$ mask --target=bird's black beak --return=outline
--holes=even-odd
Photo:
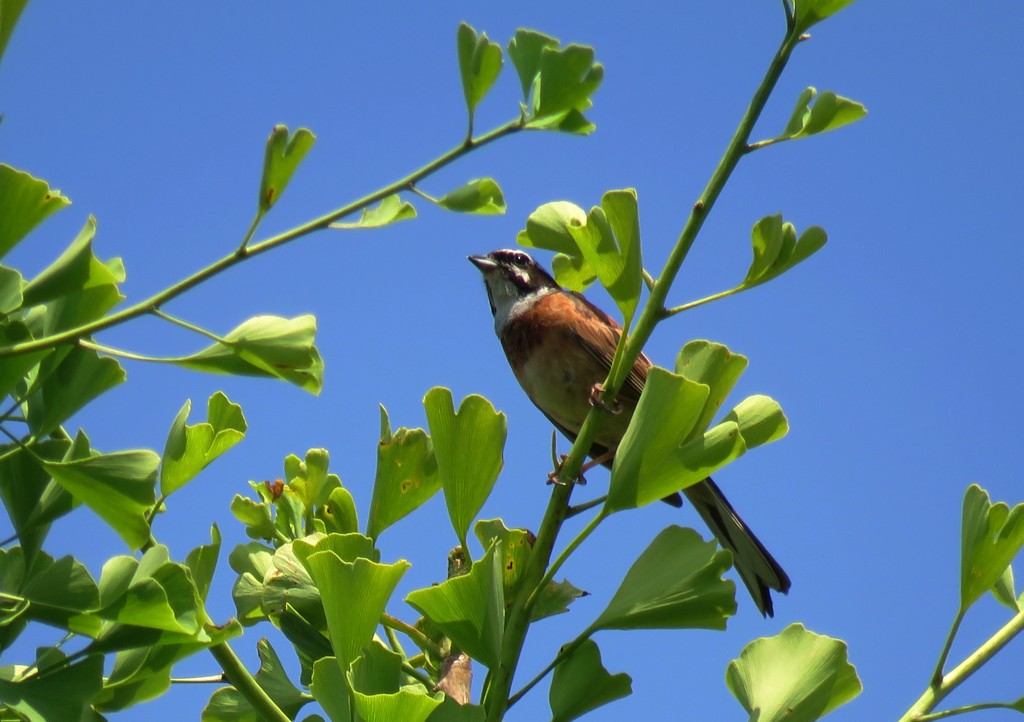
[[[490,257],[486,255],[471,255],[466,258],[477,267],[482,272],[486,272],[497,267],[498,264]]]

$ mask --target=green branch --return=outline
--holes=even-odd
[[[220,665],[227,679],[251,706],[261,720],[265,722],[290,722],[290,718],[279,708],[265,691],[248,671],[226,642],[211,646],[209,650]]]
[[[253,245],[241,247],[197,272],[144,300],[122,310],[91,322],[41,338],[0,347],[0,358],[15,356],[67,344],[75,343],[80,339],[146,314],[156,312],[159,307],[225,270],[232,267],[248,258],[271,250],[310,233],[327,228],[331,223],[364,209],[388,196],[407,190],[421,179],[434,173],[477,148],[526,128],[523,118],[517,118],[484,134],[460,144],[408,175],[368,195],[301,225]]]
[[[793,32],[787,11],[788,31],[701,196],[697,201],[662,272],[654,284],[644,309],[632,333],[617,353],[600,398],[611,408],[619,390],[658,322],[664,318],[668,292],[703,223],[733,170],[745,154],[751,133],[794,48],[802,38]],[[542,582],[548,578],[545,574],[562,523],[566,517],[573,481],[577,478],[603,417],[596,404],[586,418],[567,458],[559,465],[557,477],[563,483],[555,485],[530,558],[507,617],[501,657],[497,666],[490,671],[484,686],[483,703],[487,711],[486,722],[499,722],[508,708],[512,679],[525,639],[533,603]],[[559,559],[567,556],[576,546],[570,545]],[[604,517],[600,515],[590,524],[595,526]],[[578,545],[579,537],[572,543]]]
[[[657,324],[664,316],[668,293],[705,220],[735,167],[745,154],[750,135],[795,47],[803,38],[789,31],[773,59],[707,185],[696,202],[675,246],[653,288],[642,313],[626,343],[621,364],[614,365],[604,385],[602,399],[610,406]],[[564,481],[575,478],[592,443],[602,416],[591,409],[560,472],[559,477]]]
[[[594,630],[588,629],[571,642],[561,647],[553,660],[521,689],[510,697],[508,706],[511,707],[541,681],[564,660],[569,656],[590,637]]]
[[[411,625],[389,614],[383,613],[380,619],[380,624],[386,628],[401,632],[411,639],[419,648],[429,652],[436,657],[442,657],[445,653],[436,643],[419,630]]]
[[[920,722],[927,719],[937,719],[942,718],[927,714],[943,699],[988,661],[1014,638],[1024,630],[1024,611],[1020,611],[1005,625],[960,664],[937,683],[933,683],[905,714],[900,718],[899,722]]]
[[[554,545],[565,518],[573,488],[573,484],[555,484],[531,553],[508,613],[499,664],[488,673],[481,699],[487,713],[486,722],[499,722],[503,718],[509,702],[509,694],[530,621],[532,592],[537,588],[551,557]]]

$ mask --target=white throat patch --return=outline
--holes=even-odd
[[[556,290],[551,288],[541,288],[528,294],[523,295],[517,286],[499,274],[491,274],[486,279],[494,308],[494,325],[496,334],[500,335],[508,324],[530,308],[543,296]]]

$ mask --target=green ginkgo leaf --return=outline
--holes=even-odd
[[[155,501],[155,485],[159,456],[148,450],[118,452],[65,462],[41,462],[48,473],[76,499],[94,511],[133,549],[139,549],[150,540],[150,531],[147,515]]]
[[[464,21],[457,30],[457,46],[461,79],[468,110],[471,117],[478,104],[490,89],[500,73],[503,62],[501,47],[488,39],[485,33],[478,33]]]
[[[425,395],[423,401],[437,465],[437,471],[453,527],[460,542],[465,550],[468,529],[489,495],[503,466],[503,452],[507,429],[507,419],[484,397],[476,395],[467,396],[455,412],[451,390],[435,386]]]
[[[90,216],[70,245],[46,268],[35,276],[24,288],[24,302],[26,306],[36,305],[91,288],[106,285],[114,285],[121,280],[116,272],[94,255],[92,245],[97,229],[96,219]]]
[[[577,218],[568,220],[567,228],[588,268],[592,269],[623,313],[623,326],[628,329],[638,304],[643,281],[637,197],[634,189],[609,191],[603,195],[600,207],[593,207],[584,221]]]
[[[375,539],[384,530],[422,505],[440,489],[441,483],[437,471],[437,464],[430,438],[423,429],[408,429],[403,427],[392,433],[386,409],[380,406],[381,434],[378,444],[376,473],[367,526],[367,535]]]
[[[338,222],[332,223],[330,227],[338,229],[365,229],[382,227],[398,222],[415,218],[417,214],[414,206],[401,198],[398,194],[393,194],[382,199],[376,207],[363,209],[358,221],[350,223]]]
[[[8,41],[21,13],[29,0],[5,0],[0,13],[0,58],[2,56]]]
[[[101,609],[97,613],[106,619],[130,626],[143,627],[191,636],[196,635],[207,620],[188,566],[170,561],[167,548],[161,545],[153,545],[138,559],[128,556],[113,557],[104,564],[99,583]]]
[[[818,92],[816,88],[809,86],[803,90],[798,98],[790,118],[783,132],[776,140],[801,138],[835,129],[859,120],[867,115],[867,110],[863,104],[828,91]]]
[[[36,226],[56,211],[70,204],[70,200],[61,194],[59,190],[51,189],[45,181],[33,177],[27,173],[15,169],[5,164],[0,164],[0,206],[4,211],[0,216],[0,258],[19,242]],[[5,12],[0,17],[0,53],[7,38],[2,34],[9,31],[6,12],[8,6],[5,2],[3,8]],[[14,18],[20,9],[15,1]]]
[[[650,372],[636,409],[614,459],[606,508],[610,511],[636,507],[665,497],[683,488],[691,478],[694,484],[705,477],[686,472],[674,456],[678,454],[682,444],[694,432],[708,397],[708,387],[659,368],[653,368]]]
[[[684,345],[677,356],[675,364],[675,372],[689,380],[707,386],[709,390],[702,414],[693,428],[702,433],[708,427],[721,408],[725,400],[748,365],[748,359],[744,356],[733,352],[725,345],[705,340],[693,340]]]
[[[855,670],[847,658],[847,646],[843,641],[812,633],[799,624],[792,624],[775,637],[758,639],[746,646],[737,659],[730,662],[726,674],[727,686],[751,717],[762,722],[813,722],[856,697],[863,688]]]
[[[731,553],[718,549],[715,541],[705,542],[693,529],[671,526],[662,531],[634,563],[606,608],[592,625],[590,629],[668,629],[691,628],[725,629],[727,619],[736,612],[735,583],[721,578],[731,565]]]
[[[223,453],[243,439],[247,425],[240,406],[231,402],[222,392],[217,392],[208,399],[207,422],[191,425],[186,424],[191,407],[191,401],[186,401],[173,423],[166,442],[161,467],[161,493],[166,496],[179,489]]]
[[[752,232],[753,259],[745,278],[737,288],[741,290],[752,288],[774,278],[805,260],[823,247],[827,241],[827,235],[823,229],[817,226],[808,227],[798,238],[793,224],[782,221],[782,216],[778,214],[762,218],[754,226]]]
[[[505,616],[505,601],[500,547],[499,543],[490,547],[482,558],[474,562],[469,573],[451,578],[440,584],[411,592],[406,598],[407,602],[423,614],[436,627],[466,654],[492,669],[500,659]]]
[[[223,337],[223,342],[218,342],[195,354],[175,360],[176,364],[183,367],[208,372],[281,378],[317,395],[322,387],[323,362],[315,345],[316,318],[309,314],[289,319],[273,316],[257,316],[247,320]]]
[[[505,597],[511,599],[515,592],[519,581],[530,557],[535,536],[526,529],[508,529],[500,519],[478,521],[474,528],[477,537],[482,547],[486,549],[500,542],[499,553],[503,558],[499,560],[503,573]]]
[[[1004,502],[991,503],[988,493],[977,485],[972,483],[966,491],[963,505],[961,567],[961,610],[965,609],[994,587],[1024,545],[1024,503],[1015,505],[1012,509]]]
[[[581,207],[566,201],[547,202],[528,216],[525,229],[518,233],[517,240],[519,244],[529,248],[540,248],[579,258],[580,253],[570,228],[574,225],[586,224],[588,214]]]
[[[556,48],[560,44],[556,39],[533,30],[519,29],[509,43],[508,48],[508,53],[516,68],[521,84],[524,101],[528,101],[530,92],[539,73],[542,51],[546,48]]]
[[[85,566],[70,556],[55,560],[44,552],[40,552],[33,557],[30,568],[27,563],[23,548],[15,546],[0,552],[0,592],[3,596],[3,627],[11,627],[17,619],[19,625],[29,620],[38,621],[51,626],[94,637],[98,634],[103,622],[95,613],[99,600],[99,589]]]
[[[555,668],[549,694],[549,701],[552,712],[552,722],[569,722],[596,708],[632,694],[631,679],[626,673],[611,674],[603,666],[599,649],[593,640],[587,639]]]
[[[63,658],[63,653],[58,652],[49,659],[39,660],[29,667],[12,665],[0,668],[0,699],[21,718],[41,722],[48,720],[86,720],[97,718],[91,704],[100,693],[103,685],[104,657],[99,654],[91,654],[73,663],[61,665],[56,657]],[[43,675],[35,674],[39,668],[52,668],[51,674]]]
[[[852,0],[793,0],[794,32],[801,34],[815,24],[838,12],[854,1]]]
[[[603,78],[604,67],[594,61],[594,50],[590,46],[570,45],[563,48],[545,47],[541,50],[537,84],[538,89],[533,116],[528,123],[528,127],[559,130],[582,134],[590,133],[595,127],[583,118],[582,112],[591,106],[591,96],[599,86]]]
[[[506,205],[502,190],[496,181],[490,178],[472,180],[462,186],[453,190],[436,200],[437,205],[448,210],[464,213],[487,215],[505,214]]]
[[[396,585],[410,565],[405,560],[392,564],[380,564],[365,558],[357,558],[352,562],[343,561],[334,551],[318,551],[308,556],[306,563],[322,599],[332,645],[336,656],[343,669],[347,669],[371,641],[385,607]]]
[[[43,379],[28,398],[27,411],[27,421],[34,434],[40,437],[53,431],[76,412],[90,402],[107,391],[124,382],[126,374],[122,366],[113,358],[100,356],[95,350],[81,347],[73,347],[63,353],[57,351],[41,361],[37,378]]]
[[[312,132],[305,128],[300,128],[290,135],[287,126],[277,125],[272,130],[267,140],[258,203],[260,213],[265,213],[277,202],[297,168],[316,140]]]

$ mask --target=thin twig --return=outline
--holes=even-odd
[[[157,310],[169,301],[250,257],[269,251],[316,231],[327,228],[331,223],[363,209],[389,196],[402,191],[472,151],[505,136],[527,129],[525,119],[520,117],[455,147],[405,177],[361,198],[289,230],[247,247],[242,255],[234,252],[212,263],[188,277],[149,297],[120,311],[66,330],[36,339],[0,347],[0,359],[73,343],[80,339],[149,313],[161,313]]]

